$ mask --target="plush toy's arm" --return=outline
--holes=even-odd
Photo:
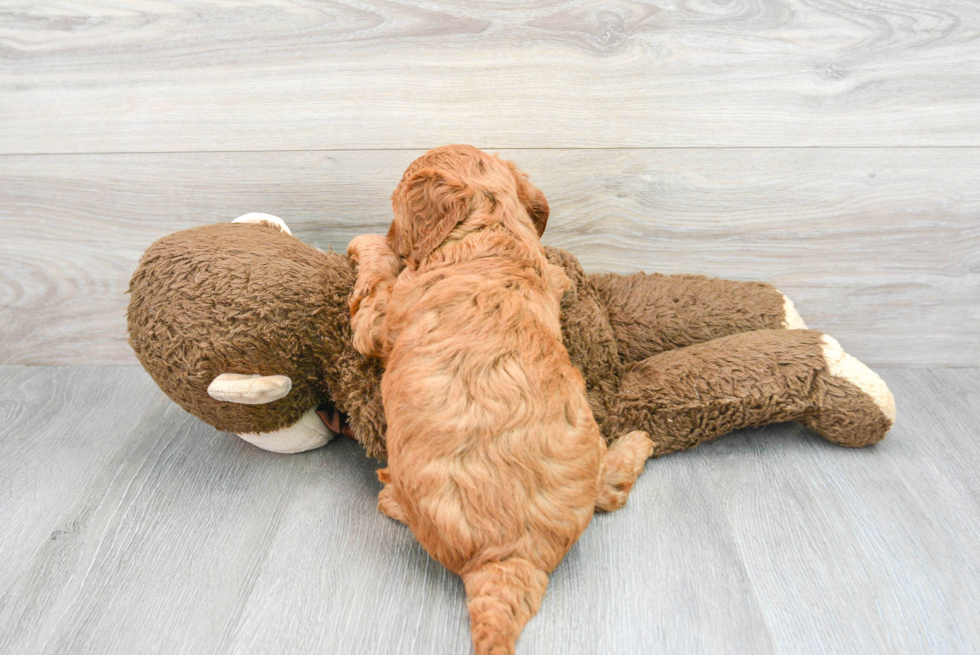
[[[636,362],[662,352],[738,333],[763,329],[793,328],[802,329],[806,327],[790,300],[771,285],[757,282],[739,282],[694,275],[666,275],[638,273],[631,275],[601,274],[589,276],[607,313],[616,338],[618,350],[623,363]]]
[[[349,301],[354,348],[364,355],[386,358],[388,349],[386,323],[386,308],[394,282],[403,266],[401,259],[389,247],[384,237],[380,235],[362,235],[352,240],[348,247],[348,254],[358,270],[355,285]]]
[[[895,420],[895,405],[891,394],[882,379],[856,359],[843,352],[835,340],[816,331],[775,329],[741,333],[659,354],[630,366],[610,404],[604,432],[614,439],[637,429],[649,432],[655,444],[654,456],[685,449],[737,429],[797,419],[833,443],[851,447],[870,445],[882,439]]]

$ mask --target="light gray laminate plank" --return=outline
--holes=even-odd
[[[699,452],[709,464],[713,478],[778,652],[791,653],[975,653],[980,647],[980,623],[975,610],[980,600],[980,486],[975,475],[980,453],[975,436],[980,420],[980,399],[976,391],[980,376],[975,370],[889,370],[884,373],[897,398],[899,420],[889,437],[874,447],[850,451],[834,446],[792,424],[743,433],[703,447]]]
[[[126,3],[59,2],[7,3],[0,15],[0,153],[16,153],[377,148],[425,148],[448,142],[469,142],[488,147],[839,146],[980,145],[980,48],[976,48],[980,11],[975,3],[956,0],[874,2],[835,0],[817,3],[792,0],[657,2],[622,0],[509,3],[366,0],[358,3],[261,1],[244,4],[140,0]]]
[[[296,498],[274,539],[241,617],[240,625],[226,644],[231,652],[444,653],[470,653],[469,621],[460,580],[428,557],[405,527],[379,514],[375,507],[379,485],[365,469],[360,452],[350,443],[337,443],[324,450],[338,453],[296,485]],[[554,574],[539,614],[527,626],[517,648],[519,653],[680,653],[773,652],[765,624],[710,482],[696,471],[675,467],[662,472],[651,462],[653,470],[639,484],[636,498],[618,513],[597,517]]]
[[[575,549],[557,570],[539,616],[529,624],[521,643],[525,653],[706,653],[776,653],[760,603],[705,468],[664,459],[649,461],[625,508],[614,513],[597,515]]]
[[[771,282],[793,298],[808,324],[836,336],[850,352],[872,364],[976,366],[980,361],[980,304],[980,149],[670,149],[666,150],[502,151],[522,165],[549,197],[553,214],[543,242],[572,250],[588,270],[683,272]],[[248,211],[267,211],[284,217],[299,237],[322,248],[342,249],[359,232],[384,232],[390,217],[389,197],[403,170],[421,151],[323,153],[218,153],[139,155],[0,157],[0,362],[36,364],[135,363],[125,340],[125,289],[141,253],[155,239],[176,230],[229,219]]]
[[[209,428],[165,401],[156,403],[110,457],[85,482],[60,486],[65,505],[56,515],[41,505],[13,518],[19,527],[46,522],[45,532],[7,581],[0,602],[0,649],[5,652],[76,653],[133,652],[158,653],[307,652],[466,653],[471,639],[461,582],[426,555],[407,529],[376,512],[376,466],[354,442],[344,439],[313,452],[289,457],[265,453]],[[733,644],[756,653],[773,652],[761,614],[719,506],[702,473],[678,467],[643,480],[641,498],[616,514],[599,517],[555,574],[546,602],[522,640],[521,653],[590,652],[611,648],[618,652],[726,652]],[[47,450],[69,450],[48,433],[36,433],[31,465],[44,462]],[[106,384],[122,388],[138,369],[103,367]],[[103,425],[121,405],[111,396],[98,406]],[[91,446],[101,433],[93,429],[74,435],[78,447]],[[40,485],[51,495],[59,485],[43,477]],[[54,415],[62,419],[73,416],[71,407]],[[676,514],[693,520],[671,521]],[[710,624],[711,630],[690,629]]]
[[[37,551],[73,538],[75,532],[84,527],[70,511],[76,497],[90,480],[103,474],[106,466],[133,440],[132,431],[155,404],[159,405],[165,398],[143,371],[132,367],[103,368],[91,367],[4,367],[0,368],[0,534],[0,600],[14,577],[20,573]]]
[[[0,621],[3,652],[72,653],[215,653],[224,632],[237,620],[240,605],[247,597],[291,497],[296,475],[320,455],[284,457],[257,450],[232,435],[219,433],[167,402],[157,405],[133,431],[127,444],[96,478],[72,491],[71,502],[59,518],[63,528],[38,546],[5,593]],[[120,380],[130,369],[107,369]]]
[[[294,498],[268,548],[268,556],[256,572],[252,592],[242,606],[237,624],[226,633],[221,652],[251,652],[306,653],[310,652],[389,653],[464,653],[469,647],[468,619],[460,580],[428,556],[405,527],[380,514],[376,508],[380,484],[376,478],[377,463],[364,457],[360,448],[350,440],[340,439],[318,452],[318,461],[293,483]]]
[[[980,598],[977,465],[980,453],[974,434],[980,419],[977,370],[892,370],[885,372],[899,402],[900,422],[887,440],[871,449],[849,450],[830,445],[791,423],[747,431],[649,463],[624,510],[597,518],[557,571],[539,615],[527,627],[518,652],[800,653],[975,652],[980,635],[973,609]],[[404,527],[376,513],[374,463],[353,442],[343,439],[310,453],[288,456],[263,453],[229,435],[219,434],[166,402],[156,403],[97,473],[70,487],[57,524],[71,526],[40,542],[0,595],[0,648],[6,652],[80,652],[215,653],[238,652],[466,652],[469,635],[460,582],[427,557]],[[26,467],[50,457],[51,431],[30,430],[37,445]],[[133,368],[105,368],[108,386],[132,386]],[[0,368],[0,392],[7,398],[20,383]],[[75,436],[83,452],[100,433],[86,429]],[[54,513],[43,508],[16,523],[45,522]],[[121,402],[110,397],[94,414],[118,411]],[[6,413],[20,426],[33,407]],[[41,475],[41,485],[49,494],[57,480]],[[54,420],[77,415],[66,403]]]

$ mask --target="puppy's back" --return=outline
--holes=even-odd
[[[440,562],[457,572],[483,550],[511,549],[532,554],[536,564],[554,567],[585,527],[592,513],[603,444],[585,399],[584,382],[562,346],[557,301],[543,282],[516,266],[509,274],[494,266],[482,277],[465,271],[433,281],[421,277],[412,288],[429,286],[392,350],[383,389],[389,424],[390,474],[418,538]]]

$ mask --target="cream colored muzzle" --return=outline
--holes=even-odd
[[[251,405],[266,404],[285,397],[292,388],[290,377],[279,375],[270,376],[223,373],[215,378],[208,388],[208,395],[219,401]],[[323,424],[314,407],[304,413],[296,423],[276,431],[263,433],[238,433],[242,439],[264,450],[280,453],[298,453],[323,446],[336,436]]]

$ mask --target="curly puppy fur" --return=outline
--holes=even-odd
[[[388,467],[378,474],[385,486],[379,498],[379,509],[408,525],[429,554],[464,579],[476,653],[512,653],[523,625],[536,613],[547,587],[548,576],[587,526],[595,510],[620,508],[653,447],[646,433],[634,432],[607,449],[588,404],[582,375],[572,364],[563,343],[558,301],[571,284],[561,267],[549,263],[538,237],[547,218],[547,202],[514,165],[467,146],[448,146],[431,151],[411,164],[393,195],[394,220],[387,237],[361,236],[351,243],[349,253],[360,269],[350,303],[355,348],[385,361],[382,394],[387,421]]]

